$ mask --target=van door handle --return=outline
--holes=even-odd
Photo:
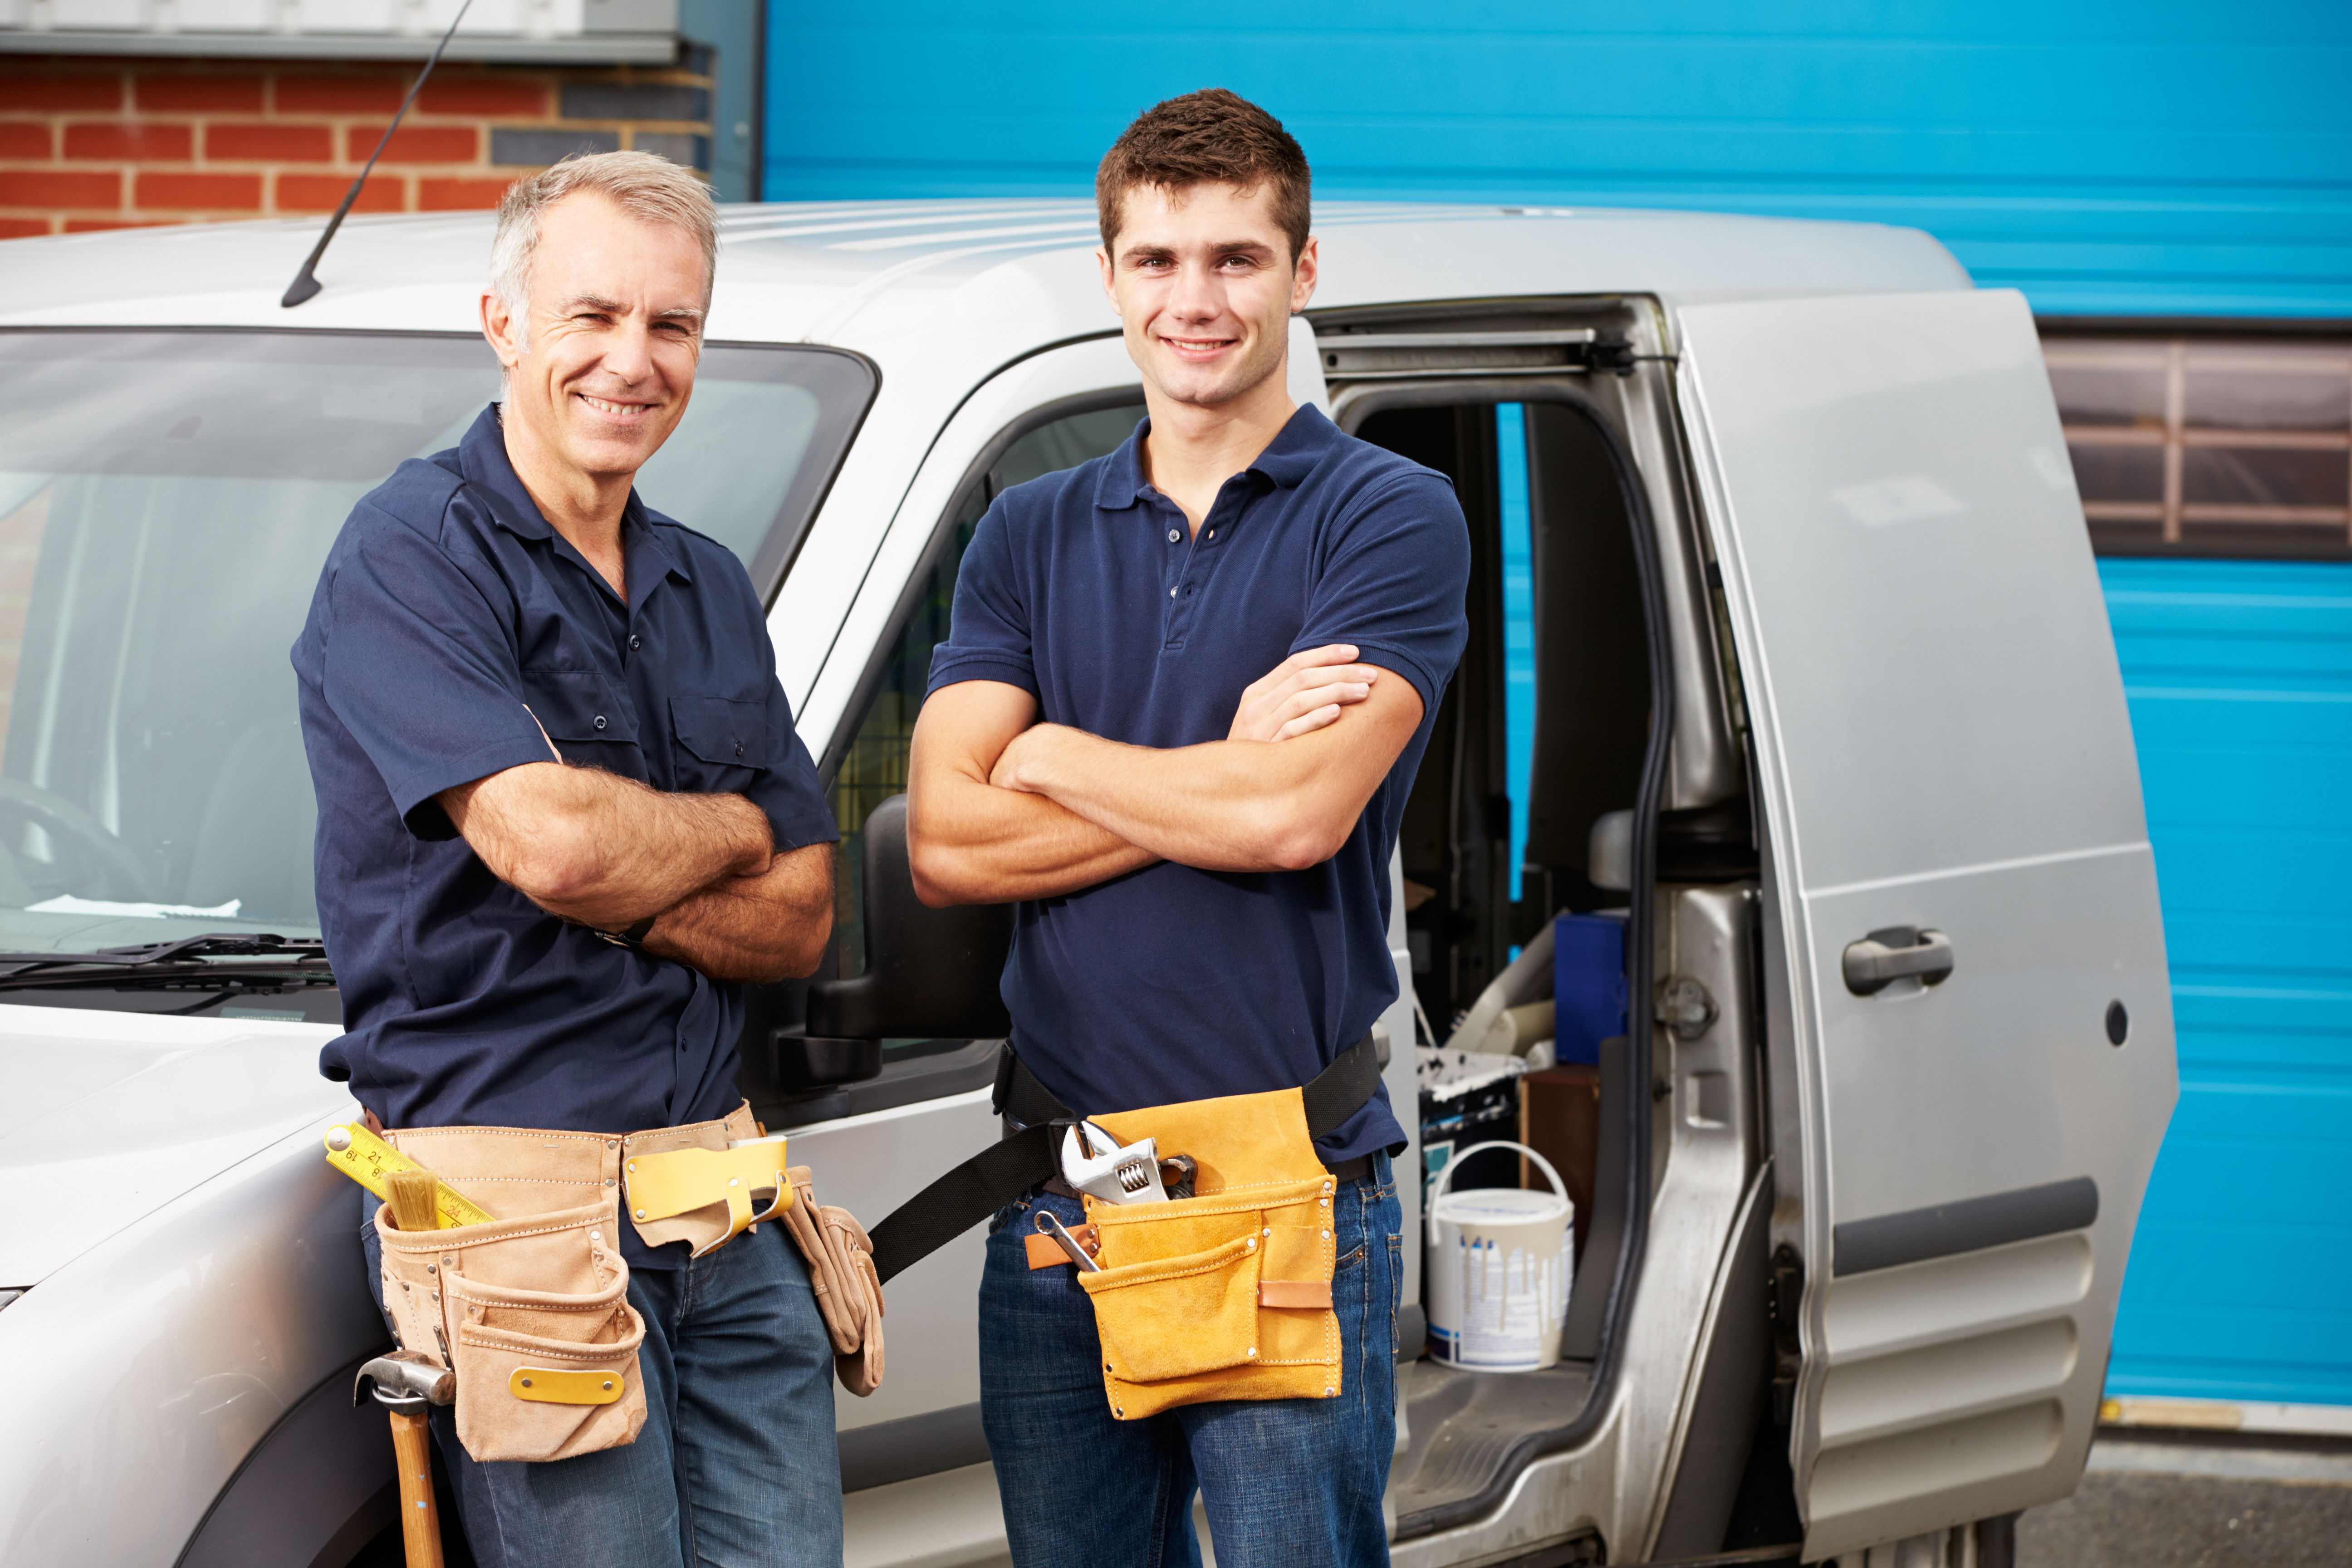
[[[1898,979],[1916,976],[1925,985],[1937,985],[1950,975],[1955,965],[1950,940],[1938,931],[1896,926],[1875,931],[1844,948],[1843,958],[1843,981],[1853,994],[1866,996],[1881,992]]]

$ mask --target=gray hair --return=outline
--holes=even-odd
[[[512,317],[518,344],[527,347],[529,340],[529,274],[539,239],[541,216],[557,202],[583,190],[600,193],[638,221],[678,227],[696,241],[705,259],[707,300],[718,255],[717,213],[709,187],[691,172],[652,153],[627,151],[572,156],[509,187],[499,204],[491,255],[488,286]]]

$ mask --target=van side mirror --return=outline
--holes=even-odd
[[[1011,905],[974,905],[936,910],[922,905],[914,890],[907,843],[907,796],[898,794],[885,800],[868,816],[863,830],[864,921],[866,972],[854,978],[815,982],[809,988],[806,1016],[811,1047],[825,1042],[874,1042],[875,1071],[882,1038],[997,1038],[1009,1034],[1009,1021],[998,990],[1012,935],[1013,913]]]

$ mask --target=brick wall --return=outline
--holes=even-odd
[[[331,213],[367,159],[419,68],[407,64],[0,58],[0,238],[142,225]],[[703,52],[691,49],[680,68],[581,70],[445,62],[436,70],[354,205],[356,213],[488,208],[510,181],[578,150],[643,149],[708,170],[711,83]]]

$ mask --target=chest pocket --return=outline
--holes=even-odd
[[[593,670],[524,670],[520,672],[525,702],[541,727],[570,761],[604,761],[595,753],[575,756],[573,748],[617,743],[635,744],[638,739],[635,724],[626,704],[616,698],[601,676]]]
[[[770,768],[774,764],[766,701],[681,695],[670,699],[679,788],[693,788],[690,778],[710,787],[730,770]]]

